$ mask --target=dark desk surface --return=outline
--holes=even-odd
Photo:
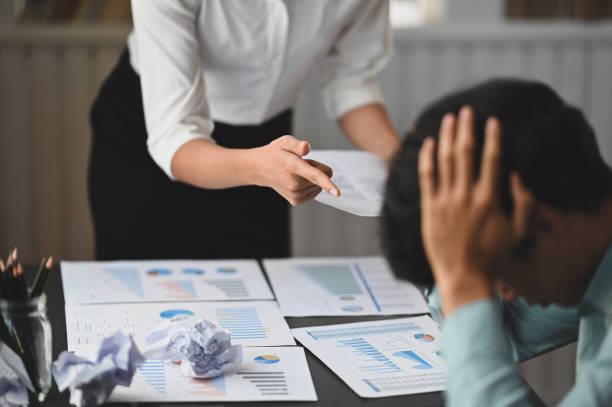
[[[408,396],[401,396],[373,399],[363,399],[359,397],[337,376],[318,359],[306,349],[306,357],[319,401],[315,402],[249,402],[239,403],[233,402],[167,403],[171,406],[197,406],[210,405],[219,406],[223,405],[238,406],[271,406],[277,407],[292,406],[333,406],[337,407],[346,406],[400,406],[404,407],[417,406],[438,406],[442,405],[441,393],[432,393]],[[53,355],[54,361],[61,351],[66,349],[67,344],[63,294],[60,273],[57,269],[51,273],[47,282],[46,291],[48,299],[48,315],[52,323],[53,333]],[[385,319],[385,317],[303,317],[301,318],[287,318],[289,326],[293,328],[320,325]],[[68,391],[60,394],[54,384],[53,389],[44,405],[52,407],[68,406]],[[26,271],[30,282],[35,271],[33,267],[27,267]],[[112,406],[135,406],[135,404],[117,404],[113,402]],[[141,405],[161,405],[158,403],[148,404]]]

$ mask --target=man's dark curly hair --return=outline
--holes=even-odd
[[[457,114],[462,106],[469,105],[475,110],[475,175],[478,174],[484,134],[484,126],[488,117],[495,116],[500,120],[502,130],[501,203],[508,214],[513,209],[508,180],[509,171],[516,171],[537,200],[557,210],[591,212],[597,211],[606,198],[612,194],[612,171],[600,155],[594,132],[578,109],[568,105],[548,86],[538,82],[510,79],[495,79],[444,97],[427,107],[417,119],[413,128],[406,136],[392,165],[386,187],[382,216],[382,237],[383,251],[396,275],[422,286],[432,286],[433,278],[424,251],[421,236],[420,202],[417,166],[419,149],[427,136],[437,140],[442,117],[449,112]]]

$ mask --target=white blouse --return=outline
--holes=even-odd
[[[148,150],[155,161],[172,180],[171,163],[173,155],[186,142],[200,138],[212,140],[213,120],[238,125],[261,123],[294,105],[300,90],[313,66],[319,64],[323,78],[322,89],[324,105],[330,117],[336,119],[354,108],[383,100],[375,77],[389,59],[391,48],[388,0],[132,0],[134,28],[128,39],[131,64],[140,77],[148,139]]]

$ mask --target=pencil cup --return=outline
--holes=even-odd
[[[39,401],[44,401],[50,389],[52,381],[52,332],[50,322],[47,316],[46,296],[43,294],[34,298],[22,300],[0,300],[0,311],[15,345],[16,351],[21,358],[27,373],[32,383]]]

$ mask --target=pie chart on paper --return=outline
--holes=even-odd
[[[169,310],[165,310],[160,313],[160,317],[164,318],[165,319],[170,319],[177,316],[186,316],[191,317],[196,315],[192,312],[193,311],[182,309],[171,309]]]
[[[146,274],[149,276],[165,276],[170,275],[172,274],[171,270],[163,268],[158,268],[154,269],[148,270]]]
[[[281,360],[278,356],[272,355],[261,355],[254,358],[254,359],[257,363],[264,364],[273,364],[277,363]]]
[[[432,342],[436,339],[431,335],[423,333],[419,333],[414,335],[415,339],[419,340],[419,341],[427,343]]]

